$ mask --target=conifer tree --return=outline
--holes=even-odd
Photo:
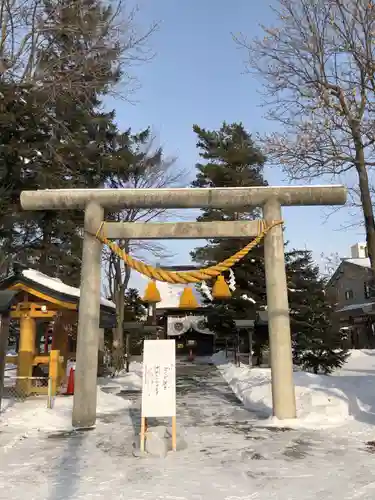
[[[324,281],[319,275],[319,269],[313,263],[310,251],[293,251],[286,254],[286,265],[289,293],[294,362],[304,369],[320,372],[328,373],[345,362],[347,354],[341,346],[341,334],[330,326],[331,307],[324,293]],[[207,131],[196,126],[193,128],[198,136],[198,146],[201,158],[208,162],[197,165],[197,178],[193,183],[193,187],[231,187],[268,185],[263,178],[263,166],[265,159],[241,124],[228,125],[224,123],[220,131]],[[233,267],[237,288],[231,299],[227,301],[213,301],[207,315],[208,326],[220,336],[236,337],[235,319],[248,318],[255,318],[255,313],[266,305],[266,293],[263,250],[263,244],[251,250],[249,255]],[[210,240],[206,245],[192,251],[192,258],[200,264],[207,265],[216,263],[228,257],[244,246],[243,240]],[[223,210],[203,210],[198,220],[210,220],[221,221],[261,218],[260,210],[255,208],[247,212],[239,212]],[[254,352],[261,353],[262,349],[269,343],[263,332],[254,337]]]
[[[28,85],[23,81],[18,84],[7,81],[8,86],[23,89],[22,106],[18,102],[17,125],[24,133],[12,138],[8,146],[14,149],[5,151],[10,160],[31,139],[29,135],[41,129],[47,137],[32,151],[18,157],[19,168],[13,168],[12,178],[17,180],[19,188],[12,187],[12,216],[9,220],[11,226],[17,213],[18,239],[23,243],[16,253],[16,259],[26,263],[31,263],[47,274],[60,277],[74,285],[78,285],[81,259],[81,229],[83,221],[83,212],[38,212],[32,214],[20,211],[18,202],[21,189],[28,189],[100,187],[104,185],[114,167],[113,157],[118,147],[118,132],[114,122],[114,112],[104,113],[100,108],[103,97],[121,78],[120,61],[124,49],[114,31],[118,28],[116,17],[111,5],[100,0],[82,0],[75,2],[67,2],[63,0],[46,0],[43,4],[43,21],[39,27],[38,36],[44,38],[33,57],[33,70],[28,76]],[[3,234],[3,243],[14,245],[15,231],[12,236]],[[7,141],[6,123],[0,133],[4,135],[3,143]],[[120,172],[125,173],[126,169],[123,164]],[[15,255],[8,251],[9,258]],[[16,115],[12,109],[9,114]]]
[[[44,4],[44,14],[48,22],[43,26],[45,43],[38,52],[35,79],[44,82],[38,98],[44,102],[44,109],[53,134],[49,145],[51,153],[48,157],[51,167],[51,176],[46,176],[40,188],[57,188],[98,187],[104,184],[111,164],[109,160],[114,146],[117,130],[113,123],[114,113],[103,113],[99,108],[102,96],[119,80],[121,74],[118,61],[122,50],[115,39],[111,39],[113,32],[113,11],[111,5],[98,0],[81,0],[77,2],[67,2],[63,0],[46,0]],[[49,212],[37,214],[40,234],[39,248],[35,248],[34,253],[39,255],[38,268],[46,273],[63,277],[65,281],[78,285],[79,279],[81,244],[80,228],[83,222],[83,214],[79,212]]]
[[[263,176],[264,156],[244,127],[241,123],[228,124],[224,122],[219,131],[208,131],[195,125],[194,130],[197,135],[197,145],[200,157],[206,162],[196,164],[197,176],[191,186],[196,187],[233,187],[266,186],[267,184]],[[253,249],[247,257],[234,266],[233,270],[236,281],[236,289],[231,299],[225,303],[214,302],[212,310],[208,318],[209,325],[223,335],[228,335],[228,331],[234,331],[234,319],[246,318],[255,319],[256,310],[266,303],[266,297],[263,256],[263,246],[259,245]],[[239,239],[223,240],[211,240],[203,247],[195,249],[191,254],[194,261],[203,265],[208,265],[222,261],[243,247],[252,238],[248,240]],[[262,217],[259,208],[250,208],[240,212],[235,210],[221,209],[203,209],[197,220],[204,221],[226,221],[253,220]],[[226,321],[222,321],[225,315]]]
[[[330,374],[334,369],[341,367],[345,362],[348,355],[347,350],[343,348],[343,337],[339,329],[335,329],[332,319],[332,307],[325,293],[325,280],[320,275],[318,266],[314,263],[310,251],[293,251],[287,253],[287,271],[292,338],[294,363],[305,370],[310,370],[316,373]]]
[[[0,79],[0,183],[2,194],[2,203],[0,217],[0,246],[2,254],[0,273],[4,274],[8,271],[11,263],[15,256],[21,261],[27,260],[29,253],[38,237],[38,226],[35,214],[21,211],[19,205],[20,192],[24,189],[39,189],[41,179],[49,176],[51,170],[47,168],[43,153],[51,138],[51,131],[48,123],[44,118],[43,111],[35,100],[32,94],[32,87],[15,85]]]
[[[17,0],[7,6],[1,16],[3,34],[0,53],[0,85],[10,85],[25,92],[22,99],[28,103],[2,116],[3,122],[0,126],[0,144],[8,144],[7,122],[13,123],[15,114],[26,139],[29,134],[27,127],[43,129],[47,138],[38,145],[36,158],[35,151],[25,156],[27,174],[16,152],[26,146],[22,136],[13,138],[2,152],[0,178],[0,194],[4,194],[2,206],[6,203],[7,225],[10,229],[0,234],[2,254],[0,262],[16,260],[32,264],[45,273],[62,278],[75,286],[79,281],[83,212],[49,212],[27,213],[20,210],[18,201],[20,189],[71,188],[99,187],[105,185],[115,168],[126,175],[126,165],[113,158],[122,146],[122,137],[114,123],[114,112],[103,112],[102,101],[107,94],[114,94],[119,84],[122,96],[134,79],[128,70],[132,63],[150,59],[146,43],[157,26],[153,23],[147,32],[137,33],[134,22],[136,15],[118,0],[78,0],[74,2],[63,0],[47,0],[25,3]],[[11,155],[17,156],[19,167],[15,165],[11,185],[8,182],[5,163],[11,164]],[[27,108],[31,106],[35,111],[32,119]],[[5,262],[3,268],[10,267]]]

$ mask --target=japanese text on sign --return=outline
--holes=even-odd
[[[173,380],[171,380],[171,376],[173,376],[174,368],[173,363],[168,365],[160,365],[148,366],[145,372],[144,388],[148,396],[156,395],[157,397],[161,391],[166,391],[170,390],[173,384]]]
[[[144,345],[143,374],[142,395],[142,416],[150,417],[175,416],[176,410],[175,353],[175,340],[145,340]]]

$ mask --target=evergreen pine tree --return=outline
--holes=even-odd
[[[4,274],[8,272],[12,261],[16,258],[22,261],[27,260],[38,236],[37,215],[29,212],[24,212],[20,209],[19,202],[20,194],[23,189],[39,189],[39,180],[49,176],[50,171],[46,166],[43,154],[51,138],[51,133],[49,125],[44,118],[43,111],[35,100],[30,86],[20,86],[0,80],[0,183],[3,196],[0,217],[0,246],[2,254],[0,273]]]
[[[206,162],[196,164],[197,175],[192,187],[235,187],[266,186],[267,182],[263,179],[263,167],[265,158],[241,123],[228,124],[224,123],[218,131],[209,131],[194,125],[194,131],[197,135],[197,145],[200,157]],[[236,283],[236,289],[231,299],[225,302],[215,301],[207,319],[209,326],[219,334],[228,336],[228,331],[235,335],[234,319],[247,318],[255,318],[256,310],[266,303],[266,297],[263,256],[263,246],[259,245],[253,249],[249,255],[233,267]],[[191,254],[194,261],[202,265],[210,265],[221,261],[229,257],[249,242],[243,239],[219,240],[212,239],[205,246],[195,249]],[[203,221],[227,221],[250,220],[261,218],[261,214],[259,208],[251,208],[241,212],[225,209],[203,209],[198,220]]]
[[[44,32],[44,37],[47,43],[39,50],[36,77],[43,81],[44,88],[40,92],[44,101],[44,106],[53,130],[53,138],[50,142],[52,153],[51,161],[54,173],[59,172],[58,176],[54,175],[44,187],[90,188],[103,186],[111,168],[110,158],[116,141],[117,129],[113,123],[114,113],[104,113],[100,110],[101,98],[120,78],[119,60],[121,49],[116,38],[112,38],[114,13],[111,6],[99,0],[82,0],[75,2],[67,2],[63,0],[46,0],[44,4],[45,16],[48,20]],[[60,276],[72,284],[78,285],[80,271],[82,212],[54,212],[39,214],[40,239],[39,258],[39,268],[48,274]]]
[[[330,373],[333,369],[342,365],[345,361],[347,353],[341,346],[341,334],[330,326],[331,307],[324,293],[324,281],[319,275],[319,270],[313,263],[310,252],[286,252],[286,265],[288,281],[294,361],[302,368],[316,372]],[[228,125],[224,123],[219,131],[207,131],[196,126],[194,130],[198,136],[198,146],[201,158],[206,159],[206,163],[197,165],[197,178],[193,183],[193,187],[231,187],[268,185],[263,178],[263,166],[265,159],[241,124]],[[213,301],[207,319],[209,327],[216,331],[219,336],[230,336],[234,339],[236,332],[234,320],[242,318],[255,318],[255,312],[266,305],[266,294],[263,249],[263,245],[259,245],[245,258],[233,267],[237,289],[229,301]],[[202,265],[209,265],[225,259],[244,246],[244,240],[210,240],[208,244],[195,250],[192,254],[193,260]],[[260,209],[251,209],[248,213],[214,209],[204,210],[198,220],[210,220],[221,221],[261,218]],[[263,333],[255,336],[253,349],[259,354],[268,341]]]
[[[93,187],[102,187],[118,164],[113,155],[121,147],[117,129],[113,122],[114,112],[104,113],[100,110],[101,99],[120,78],[119,60],[122,48],[118,42],[118,36],[113,36],[116,23],[116,16],[109,5],[99,0],[81,0],[73,3],[62,0],[46,0],[43,4],[45,22],[41,28],[44,43],[40,45],[35,57],[35,68],[29,86],[7,83],[9,89],[22,89],[22,97],[14,109],[10,108],[9,115],[3,114],[0,132],[3,145],[1,175],[2,183],[8,190],[12,202],[8,224],[12,232],[2,232],[2,244],[10,260],[15,258],[24,263],[31,263],[47,274],[59,277],[74,285],[79,284],[83,216],[83,212],[24,212],[19,210],[19,195],[21,190],[31,189]],[[12,131],[11,122],[19,132],[17,136],[10,137]],[[126,175],[126,168],[122,164],[121,173]],[[6,165],[12,165],[12,172],[6,170]],[[7,91],[7,97],[11,106],[12,100]],[[12,178],[11,186],[8,181],[10,174]],[[37,132],[37,140],[31,136]]]
[[[147,314],[147,310],[141,297],[138,290],[133,288],[128,288],[124,294],[125,298],[125,308],[124,321],[140,321]]]
[[[113,123],[114,112],[105,113],[100,110],[102,98],[117,84],[121,76],[119,60],[122,48],[118,42],[118,38],[113,36],[115,16],[111,5],[101,0],[80,0],[76,2],[67,2],[63,0],[46,0],[44,4],[45,16],[49,20],[44,35],[47,44],[39,50],[37,72],[46,90],[40,90],[45,100],[45,107],[53,125],[54,139],[53,150],[62,157],[61,172],[77,187],[99,187],[106,179],[110,165],[105,159],[107,153],[112,153],[116,139],[117,131]]]
[[[316,373],[323,373],[328,374],[345,363],[348,353],[342,346],[343,337],[339,329],[335,329],[332,322],[332,308],[325,293],[325,281],[320,275],[318,266],[314,263],[310,251],[292,251],[287,254],[287,273],[289,293],[289,301],[291,325],[294,363],[305,370],[310,370]]]
[[[78,284],[80,264],[82,212],[28,212],[21,210],[19,203],[21,190],[82,187],[91,185],[83,179],[78,168],[84,169],[76,157],[75,170],[69,168],[69,163],[73,157],[71,145],[76,138],[72,136],[57,141],[54,126],[50,115],[43,106],[42,96],[31,87],[17,85],[0,81],[0,108],[1,112],[0,127],[0,187],[4,194],[2,199],[3,207],[0,218],[0,244],[3,257],[1,273],[9,272],[9,264],[14,260],[31,264],[47,274],[60,277],[73,284]],[[101,156],[110,165],[111,155],[107,152]],[[96,180],[90,187],[97,187]]]

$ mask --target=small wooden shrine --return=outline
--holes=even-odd
[[[10,312],[11,321],[19,321],[19,331],[15,355],[7,356],[7,363],[11,363],[17,366],[17,384],[22,393],[27,395],[33,392],[47,392],[47,387],[36,388],[32,386],[32,377],[35,367],[47,365],[49,377],[53,377],[54,383],[54,393],[59,383],[64,379],[68,359],[75,359],[78,312],[80,297],[80,290],[64,283],[60,280],[46,275],[34,269],[26,268],[22,266],[14,266],[14,272],[0,282],[0,290],[14,290],[19,291]],[[116,323],[115,304],[103,297],[101,301],[100,328],[113,328]],[[47,341],[50,337],[52,342]]]

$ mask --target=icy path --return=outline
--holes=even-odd
[[[178,427],[188,444],[188,449],[170,455],[165,459],[136,458],[131,455],[134,432],[139,430],[139,395],[123,395],[133,401],[129,408],[99,417],[96,430],[84,433],[51,433],[31,431],[22,433],[10,425],[0,433],[0,499],[20,500],[26,497],[30,500],[124,499],[129,500],[248,500],[252,499],[305,500],[318,498],[343,500],[356,499],[373,499],[375,495],[375,483],[373,479],[375,456],[365,442],[375,439],[375,428],[372,436],[358,433],[350,435],[343,429],[325,433],[312,431],[254,428],[257,417],[243,409],[214,366],[180,364],[177,371],[178,381]]]

